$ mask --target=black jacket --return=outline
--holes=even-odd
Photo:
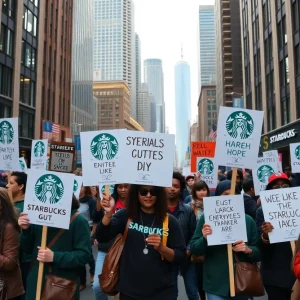
[[[295,282],[295,277],[292,271],[292,261],[293,257],[290,242],[277,243],[273,244],[267,244],[263,243],[261,237],[262,231],[261,227],[264,222],[264,217],[263,213],[262,208],[258,208],[256,214],[256,222],[259,235],[260,239],[260,247],[262,256],[261,267],[261,272],[264,285],[276,286],[288,289],[292,289],[292,287]]]
[[[244,201],[245,213],[252,217],[255,221],[256,216],[256,212],[259,207],[257,204],[257,203],[256,199],[247,194],[244,194],[243,197],[244,197]]]

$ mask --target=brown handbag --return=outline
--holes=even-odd
[[[117,288],[117,284],[119,279],[119,263],[122,252],[124,247],[128,232],[129,225],[132,220],[129,218],[123,235],[119,234],[116,238],[113,244],[109,250],[105,258],[101,275],[99,275],[99,279],[101,288],[104,293],[110,296],[114,296],[118,294]]]
[[[49,273],[46,277],[46,279],[41,298],[41,300],[74,300],[76,295],[77,283],[76,281],[60,277],[52,274],[52,269],[50,264],[49,269]],[[47,247],[50,249],[64,232],[66,230],[61,229],[52,240]],[[74,214],[70,220],[70,225],[80,213],[78,212]]]
[[[291,300],[299,300],[300,298],[300,282],[297,278],[295,282],[295,283],[292,289]]]
[[[264,286],[262,280],[259,267],[257,263],[240,262],[235,254],[236,263],[235,264],[235,290],[236,294],[244,294],[244,295],[257,297],[262,296],[265,294]]]

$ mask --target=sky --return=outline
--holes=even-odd
[[[197,104],[199,95],[198,62],[198,25],[199,5],[210,5],[214,4],[214,0],[133,0],[135,5],[135,31],[139,34],[141,41],[142,63],[142,70],[144,60],[150,58],[159,58],[163,60],[164,80],[164,96],[166,108],[166,125],[169,129],[169,133],[175,133],[175,97],[174,74],[174,67],[176,63],[181,60],[181,43],[183,46],[183,52],[184,60],[189,63],[191,70],[191,91],[192,123],[196,120],[197,110]]]

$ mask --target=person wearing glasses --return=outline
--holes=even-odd
[[[120,300],[174,300],[174,284],[172,278],[173,271],[185,258],[185,243],[183,235],[178,222],[172,215],[168,215],[168,228],[163,231],[163,223],[167,215],[167,195],[164,187],[132,185],[131,184],[126,202],[125,208],[113,215],[113,211],[115,203],[113,198],[106,195],[103,196],[102,204],[105,214],[102,220],[97,226],[96,237],[99,243],[108,242],[120,233],[123,234],[129,218],[130,220],[129,228],[127,237],[120,261],[120,265],[118,289],[120,293]],[[167,236],[167,242],[165,246],[162,242],[162,236]]]
[[[270,222],[265,222],[264,217],[263,210],[261,207],[257,209],[256,216],[256,223],[260,239],[260,246],[262,255],[261,266],[261,273],[265,288],[269,298],[273,300],[289,300],[291,295],[292,287],[296,280],[291,267],[293,255],[290,242],[270,244],[269,238],[268,234],[274,229]],[[268,186],[267,184],[266,190],[287,188],[291,187],[290,181],[287,175],[283,173],[277,173],[270,176]]]

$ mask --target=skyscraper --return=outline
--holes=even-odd
[[[131,95],[131,108],[134,118],[136,114],[135,69],[135,43],[134,20],[134,5],[132,0],[112,0],[108,1],[98,0],[94,0],[94,71],[101,75],[97,77],[97,80],[106,81],[123,80],[128,84]]]
[[[136,32],[135,35],[135,57],[136,65],[135,63],[136,71],[135,73],[136,77],[136,90],[135,88],[136,94],[136,117],[137,121],[139,118],[138,111],[139,95],[141,87],[141,43],[139,35]]]
[[[189,130],[190,130],[191,108],[191,95],[190,72],[190,67],[187,62],[183,61],[183,54],[181,61],[176,64],[175,69],[175,93],[176,127],[176,147],[178,155],[178,159],[177,161],[178,167],[184,166],[185,162],[186,154],[189,144],[189,139],[190,135]]]
[[[214,5],[199,5],[199,34],[198,47],[199,45],[198,57],[199,79],[199,83],[200,91],[202,85],[212,84],[215,83],[216,77],[216,71],[215,48],[215,24],[214,9]]]
[[[72,135],[78,135],[80,131],[87,131],[96,130],[97,126],[96,127],[97,116],[96,103],[93,96],[93,5],[92,0],[74,0],[73,38],[72,55],[72,102],[71,121]]]
[[[137,112],[138,118],[137,120],[140,125],[146,130],[144,131],[151,131],[151,95],[149,94],[148,87],[146,83],[142,83],[141,86],[139,93],[137,106],[138,110]]]
[[[144,61],[144,82],[147,83],[148,88],[149,92],[153,97],[151,104],[151,131],[156,132],[165,133],[165,111],[164,106],[165,108],[164,97],[164,77],[162,65],[162,61],[159,59],[148,59]]]

